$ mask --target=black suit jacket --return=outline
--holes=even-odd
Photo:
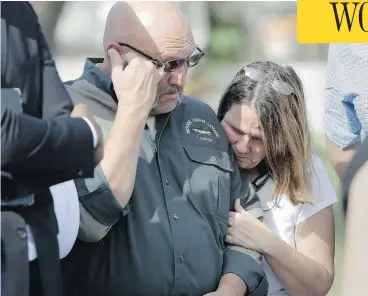
[[[89,127],[83,119],[69,117],[73,104],[60,78],[34,11],[31,5],[27,2],[1,2],[1,88],[6,90],[17,88],[20,92],[23,113],[16,112],[6,103],[6,99],[11,100],[9,92],[2,92],[1,129],[1,139],[2,143],[1,160],[2,171],[10,172],[15,180],[21,180],[22,184],[27,183],[31,186],[36,183],[48,186],[71,179],[93,177],[94,161],[93,137]]]
[[[1,81],[2,85],[1,124],[1,158],[2,184],[1,189],[2,211],[17,212],[31,228],[36,246],[38,258],[30,263],[30,272],[29,295],[46,296],[58,296],[62,294],[60,276],[59,253],[57,238],[58,229],[49,186],[71,179],[93,177],[94,160],[93,136],[87,123],[82,118],[70,118],[70,113],[73,108],[72,102],[59,76],[32,6],[27,2],[7,2],[1,2]],[[34,205],[27,207],[15,207],[12,203],[23,199],[13,197],[27,197],[27,194],[34,194]],[[2,237],[2,244],[9,247],[3,250],[17,250],[11,240]],[[8,285],[19,283],[13,279],[18,276],[8,269]],[[16,271],[26,273],[27,270],[15,268]],[[4,225],[15,226],[11,221]],[[4,173],[12,178],[3,178]],[[15,258],[4,253],[6,258]],[[14,260],[9,263],[18,266]],[[32,203],[19,203],[24,206]],[[20,95],[16,92],[14,88],[20,91]],[[15,231],[12,227],[8,232]],[[28,283],[23,284],[28,288]]]

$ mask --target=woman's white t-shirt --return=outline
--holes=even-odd
[[[295,238],[295,232],[296,226],[320,211],[331,205],[337,201],[336,194],[321,160],[317,156],[312,156],[312,165],[315,167],[311,174],[311,182],[312,188],[313,204],[305,204],[293,205],[290,201],[287,196],[282,196],[278,198],[278,206],[275,206],[271,198],[274,187],[273,181],[270,178],[266,183],[257,193],[260,199],[262,207],[264,211],[264,223],[272,232],[294,248],[296,247]],[[283,296],[290,295],[285,290],[276,276],[272,271],[264,257],[263,260],[263,267],[267,278],[269,282],[269,288],[268,295],[277,296]]]

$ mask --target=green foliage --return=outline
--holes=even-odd
[[[235,26],[229,25],[218,25],[213,27],[212,27],[210,44],[209,51],[209,58],[217,63],[235,62],[239,60],[239,50],[241,47],[241,40],[242,40],[239,28]]]

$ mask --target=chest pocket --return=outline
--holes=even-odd
[[[191,199],[194,206],[203,214],[214,216],[224,224],[226,224],[220,228],[227,227],[227,222],[230,205],[230,173],[234,171],[230,159],[229,155],[225,152],[214,148],[208,147],[184,145],[184,148],[190,160],[190,183],[192,194],[189,198]]]

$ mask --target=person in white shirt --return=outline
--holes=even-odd
[[[249,213],[243,210],[238,200],[235,204],[235,212],[230,212],[226,242],[263,253],[263,265],[269,284],[268,295],[279,296],[291,295],[306,296],[326,295],[330,289],[334,278],[334,222],[332,205],[337,199],[332,185],[320,159],[312,154],[306,107],[302,83],[292,67],[279,65],[268,61],[251,63],[239,71],[222,96],[219,106],[218,114],[233,150],[239,166],[246,174],[249,181],[251,181],[260,199],[264,213],[264,223],[256,219]]]
[[[57,238],[59,246],[59,258],[61,259],[67,256],[71,250],[76,240],[78,234],[80,214],[78,196],[75,184],[73,180],[68,181],[51,186],[50,189],[53,200],[54,209],[58,225],[58,233]],[[37,251],[32,232],[27,224],[26,231],[27,229],[28,257],[29,261],[35,260],[37,257]]]

